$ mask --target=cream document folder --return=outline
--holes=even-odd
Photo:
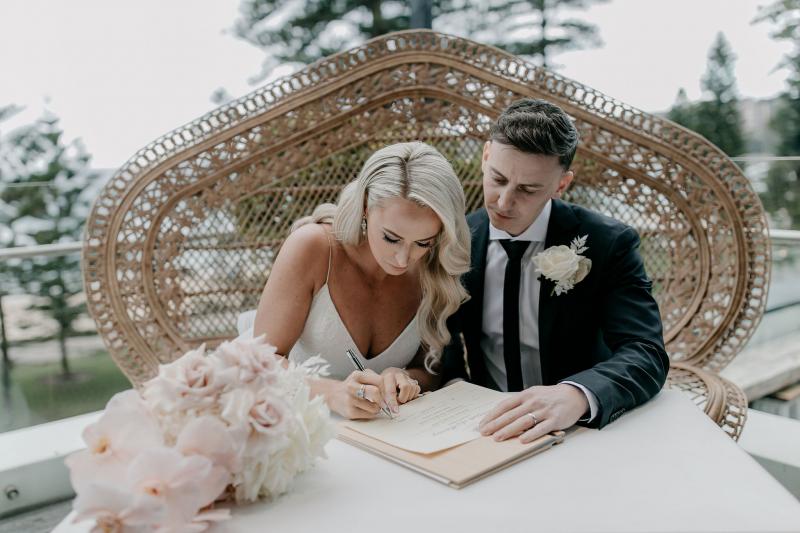
[[[392,419],[381,417],[366,421],[345,421],[346,426],[365,435],[401,449],[417,453],[428,454],[451,448],[481,437],[477,429],[480,421],[491,409],[508,396],[504,393],[474,385],[466,382],[460,382],[425,395],[401,406],[399,414]]]

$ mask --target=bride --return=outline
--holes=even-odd
[[[265,335],[267,341],[296,363],[319,354],[330,364],[330,378],[312,380],[312,394],[322,395],[332,410],[350,419],[375,417],[383,405],[396,413],[399,406],[438,384],[433,372],[442,350],[451,339],[445,323],[467,297],[459,279],[470,267],[470,235],[465,220],[464,191],[449,162],[435,148],[420,142],[395,144],[376,151],[366,162],[357,178],[343,189],[338,205],[322,204],[309,216],[295,222],[276,259],[260,300],[253,325],[243,335]],[[345,352],[351,348],[366,370],[356,372]]]

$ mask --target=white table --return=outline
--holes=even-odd
[[[326,449],[330,458],[297,479],[293,491],[275,501],[234,508],[233,518],[217,530],[248,533],[265,531],[294,532],[374,532],[379,533],[421,531],[493,533],[563,531],[596,532],[690,532],[710,531],[743,532],[800,531],[800,503],[681,393],[666,390],[648,404],[629,413],[602,430],[577,429],[561,445],[458,491],[335,440]],[[68,533],[89,530],[68,524],[69,517],[54,531]]]

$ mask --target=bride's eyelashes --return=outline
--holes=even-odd
[[[391,244],[396,244],[400,242],[400,239],[395,239],[389,236],[388,234],[384,233],[383,236],[383,240]],[[433,242],[415,242],[419,247],[427,249],[433,247]]]

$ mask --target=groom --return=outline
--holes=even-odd
[[[610,218],[559,199],[574,177],[569,169],[578,143],[578,131],[561,108],[541,100],[523,99],[506,108],[493,126],[482,156],[484,207],[467,217],[472,234],[471,270],[462,279],[471,297],[449,321],[453,340],[442,355],[442,384],[458,378],[516,394],[496,406],[479,425],[482,433],[500,440],[518,436],[527,443],[553,430],[565,429],[577,423],[600,428],[656,395],[665,382],[669,361],[664,348],[659,311],[638,250],[639,237],[633,229]]]

